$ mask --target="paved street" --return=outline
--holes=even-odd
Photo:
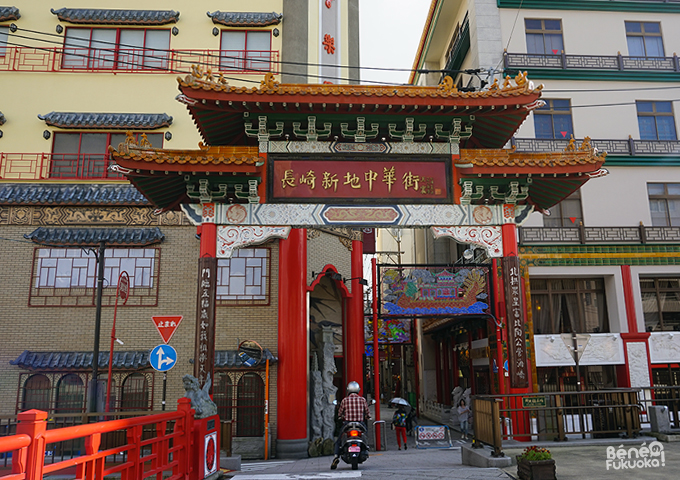
[[[461,464],[461,441],[457,432],[452,432],[454,446],[450,449],[414,449],[414,437],[408,437],[409,450],[397,451],[394,431],[387,430],[387,451],[372,452],[370,458],[355,471],[348,465],[341,461],[337,470],[330,471],[331,456],[304,459],[293,461],[272,460],[267,462],[261,461],[243,461],[241,472],[226,472],[227,476],[237,480],[297,480],[333,478],[348,478],[403,480],[420,479],[434,480],[463,479],[485,480],[518,478],[516,465],[504,469],[468,467]],[[549,443],[540,444],[551,450],[557,466],[557,478],[561,480],[642,479],[664,479],[677,478],[680,467],[680,443],[663,443],[664,463],[658,467],[623,469],[607,468],[607,447],[612,446],[617,450],[622,443],[614,439],[574,440],[563,444]],[[646,447],[655,439],[648,437],[626,441],[624,447],[627,453],[632,448],[638,449],[644,442]],[[513,442],[504,447],[504,453],[512,458],[521,452],[525,445]],[[393,411],[382,407],[382,418],[389,424]],[[421,419],[421,424],[431,424],[431,422]],[[373,445],[372,434],[368,442]]]

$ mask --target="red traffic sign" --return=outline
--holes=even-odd
[[[129,290],[130,284],[129,277],[126,271],[120,272],[118,283],[118,293],[119,297],[123,299],[125,305],[128,299],[129,295]]]
[[[154,324],[163,340],[166,344],[170,341],[180,323],[184,316],[153,316],[152,319]]]

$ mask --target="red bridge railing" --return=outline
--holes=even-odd
[[[45,475],[63,474],[86,480],[100,480],[109,475],[120,474],[122,480],[139,480],[154,477],[158,480],[183,480],[193,478],[194,468],[193,449],[194,412],[190,407],[190,399],[181,398],[177,411],[135,418],[87,424],[51,430],[46,429],[47,412],[32,410],[20,413],[16,435],[0,438],[0,453],[12,453],[12,472],[5,475],[0,474],[0,480],[42,480]],[[83,439],[85,454],[45,465],[45,454],[47,444]],[[126,438],[122,446],[100,450],[102,434],[125,430]],[[117,463],[107,463],[106,459],[125,452],[125,461]],[[143,436],[144,426],[155,426],[154,434]]]

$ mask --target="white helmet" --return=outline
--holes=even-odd
[[[353,381],[348,383],[347,388],[347,393],[350,394],[354,393],[358,394],[360,391],[360,386],[357,382]]]

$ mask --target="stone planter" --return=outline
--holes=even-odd
[[[556,468],[554,459],[535,461],[522,460],[518,455],[517,460],[517,472],[520,480],[556,480]]]

